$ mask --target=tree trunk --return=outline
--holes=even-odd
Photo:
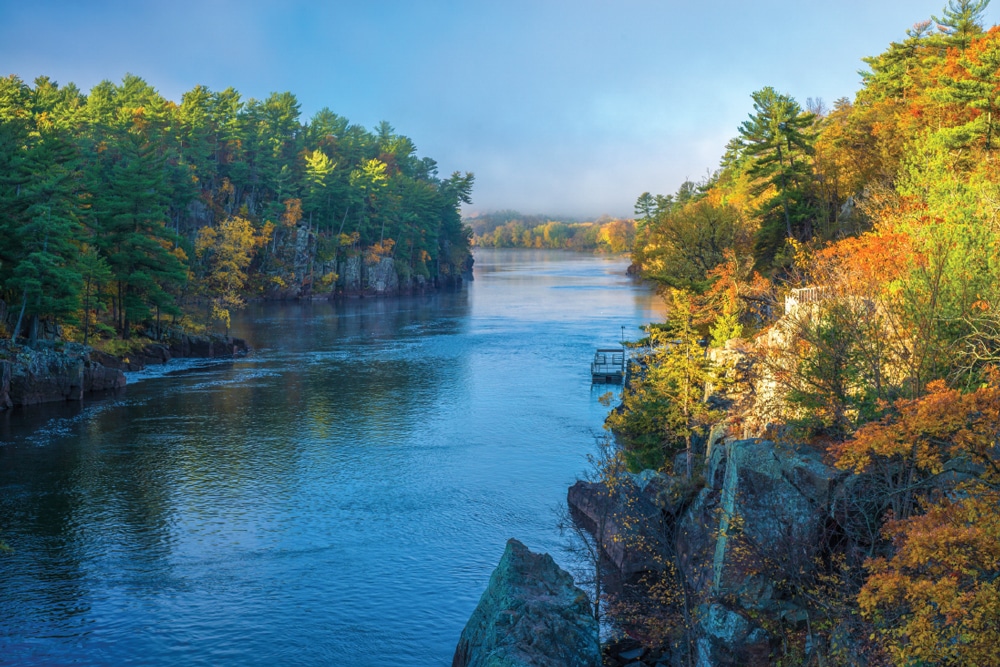
[[[84,310],[83,314],[84,316],[83,325],[84,331],[83,344],[87,346],[89,337],[89,322],[91,281],[88,279],[85,284],[84,301]]]
[[[12,343],[15,343],[20,330],[26,308],[27,298],[27,290],[25,288],[22,302],[22,306],[15,326],[11,338]]]

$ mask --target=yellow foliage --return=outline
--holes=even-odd
[[[247,270],[251,262],[254,251],[267,243],[274,226],[267,223],[262,230],[255,230],[250,221],[243,217],[236,216],[225,219],[216,228],[208,227],[201,229],[197,237],[195,246],[197,257],[202,261],[205,271],[202,281],[203,290],[213,299],[213,317],[226,323],[227,331],[229,326],[229,309],[241,307],[243,303],[242,292],[247,279]]]
[[[924,515],[888,524],[887,533],[896,540],[899,551],[890,559],[877,559],[869,563],[870,576],[858,598],[863,614],[874,621],[886,640],[890,655],[896,665],[941,664],[974,667],[1000,664],[1000,577],[1000,515],[997,511],[999,497],[994,492],[983,495],[970,495],[932,505]]]

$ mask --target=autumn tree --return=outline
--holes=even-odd
[[[894,543],[893,555],[874,559],[869,565],[870,576],[858,599],[862,609],[886,638],[891,656],[898,665],[940,660],[957,665],[993,665],[1000,624],[1000,593],[996,573],[1000,567],[1000,516],[995,509],[1000,495],[1000,459],[996,456],[1000,422],[1000,389],[995,374],[989,382],[966,395],[939,382],[929,386],[926,397],[897,402],[891,415],[863,428],[839,450],[838,465],[886,479],[886,503],[892,516],[885,533]]]
[[[200,231],[196,245],[197,256],[204,266],[203,284],[212,304],[212,317],[224,323],[227,336],[231,323],[231,311],[243,307],[244,303],[242,292],[247,280],[247,271],[255,250],[268,242],[270,230],[256,231],[248,219],[237,217],[232,217],[225,220],[216,227],[205,227]]]

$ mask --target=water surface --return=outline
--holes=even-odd
[[[117,397],[0,413],[0,538],[14,551],[0,555],[0,664],[37,665],[183,664],[188,665],[449,665],[459,633],[477,602],[509,536],[567,559],[554,514],[572,481],[582,472],[606,411],[589,381],[589,361],[594,349],[637,334],[636,326],[657,317],[658,300],[624,276],[626,261],[564,252],[478,250],[474,282],[457,291],[396,299],[254,305],[234,319],[234,332],[255,345],[253,356],[233,362],[178,361],[129,377],[129,387]]]

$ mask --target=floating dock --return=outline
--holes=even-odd
[[[591,365],[592,384],[622,384],[625,377],[625,348],[601,348],[596,351],[594,360]]]

